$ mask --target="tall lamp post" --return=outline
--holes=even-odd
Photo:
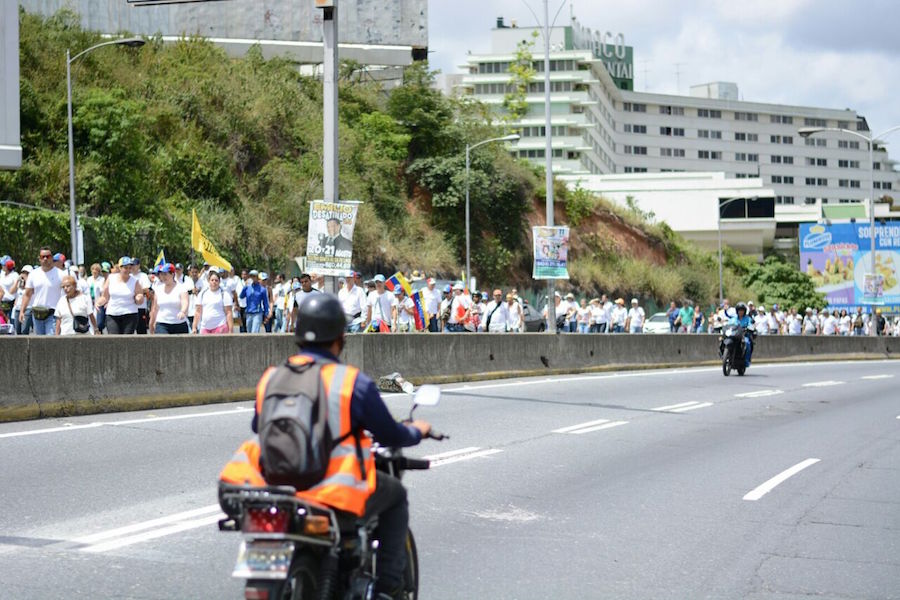
[[[756,199],[756,197],[747,198],[742,196],[728,199],[724,202],[719,201],[717,216],[718,250],[718,265],[719,287],[719,306],[723,304],[724,297],[723,280],[723,267],[722,244],[721,219],[722,211],[725,207],[735,201],[744,200],[750,201]]]
[[[802,137],[806,138],[822,132],[836,132],[848,134],[865,140],[868,144],[869,156],[870,186],[869,204],[870,240],[870,272],[874,275],[876,271],[876,262],[875,221],[874,217],[875,207],[874,180],[875,176],[874,159],[874,144],[879,138],[895,131],[900,130],[900,126],[894,126],[876,135],[867,136],[859,132],[843,128],[809,127],[799,129],[798,134]],[[873,325],[871,335],[877,335],[876,329]]]
[[[470,260],[470,182],[469,178],[470,168],[470,152],[479,146],[494,142],[499,142],[516,141],[520,139],[519,134],[512,134],[510,135],[484,140],[473,145],[466,145],[465,158],[465,217],[466,239],[466,279],[465,286],[468,287],[471,281]]]
[[[100,43],[86,49],[75,55],[70,57],[70,52],[67,48],[66,55],[67,105],[68,137],[69,172],[69,199],[71,250],[71,258],[73,263],[77,263],[77,220],[75,206],[74,144],[73,139],[72,92],[71,66],[74,61],[92,51],[105,46],[118,45],[130,47],[139,47],[144,45],[145,41],[140,38],[124,38]]]

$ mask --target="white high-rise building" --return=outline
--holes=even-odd
[[[886,151],[876,145],[874,171],[870,169],[867,143],[851,134],[829,133],[803,138],[797,132],[804,127],[826,127],[848,129],[870,135],[866,119],[854,111],[741,101],[735,83],[717,82],[692,87],[690,96],[634,92],[632,48],[625,45],[624,36],[590,31],[573,19],[570,25],[551,28],[550,76],[553,167],[555,174],[593,180],[592,175],[679,172],[723,172],[728,179],[758,178],[775,196],[774,222],[784,226],[784,237],[794,237],[797,223],[823,218],[823,205],[858,204],[868,199],[872,172],[876,199],[891,195],[900,184],[900,177]],[[518,44],[534,40],[531,50],[535,75],[528,84],[526,115],[509,123],[522,136],[512,151],[539,164],[545,163],[544,68],[543,42],[536,28],[508,26],[500,18],[492,32],[491,54],[470,54],[464,67],[467,72],[457,90],[471,95],[504,114],[504,97],[511,91],[509,66],[516,61]],[[876,217],[895,216],[892,204],[876,205]],[[867,215],[865,206],[859,206],[858,216]]]

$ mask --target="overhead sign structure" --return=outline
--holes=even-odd
[[[533,279],[569,279],[567,267],[567,259],[569,243],[569,228],[565,226],[537,226],[533,228]]]
[[[349,276],[352,270],[351,266],[353,245],[352,241],[358,212],[359,202],[330,202],[322,200],[315,200],[310,205],[309,224],[308,228],[306,265],[309,272],[331,276]]]
[[[0,88],[0,169],[16,169],[21,167],[22,153],[20,134],[19,61],[18,0],[0,0],[0,80],[3,84]]]
[[[800,224],[800,269],[812,278],[818,291],[825,293],[829,308],[841,310],[845,308],[854,312],[859,305],[867,309],[873,305],[882,306],[887,312],[900,312],[900,220],[875,225],[875,272],[871,270],[870,229],[869,223],[847,223],[827,225],[817,224]]]

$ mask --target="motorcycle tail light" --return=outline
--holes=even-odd
[[[327,535],[330,530],[330,521],[327,516],[309,515],[304,521],[304,533],[308,535]]]
[[[247,587],[245,590],[245,600],[270,600],[269,590],[261,588]]]
[[[249,508],[245,513],[243,524],[242,531],[253,533],[287,533],[291,515],[286,511],[274,506],[260,508]]]

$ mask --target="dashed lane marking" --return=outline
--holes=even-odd
[[[829,387],[833,386],[842,385],[847,382],[842,381],[829,380],[825,381],[813,382],[802,384],[802,387]]]
[[[572,434],[583,434],[612,428],[627,424],[629,421],[613,421],[606,419],[600,419],[553,430],[553,433]]]
[[[714,405],[710,402],[706,402],[702,403],[694,401],[654,408],[650,410],[661,412],[685,412],[707,407]]]
[[[777,486],[808,467],[819,462],[821,459],[813,458],[809,458],[780,473],[762,484],[745,495],[742,500],[751,501],[757,501],[772,490]]]
[[[772,390],[761,390],[750,392],[735,394],[735,397],[742,398],[755,398],[771,396],[783,394],[784,390],[774,389]]]

